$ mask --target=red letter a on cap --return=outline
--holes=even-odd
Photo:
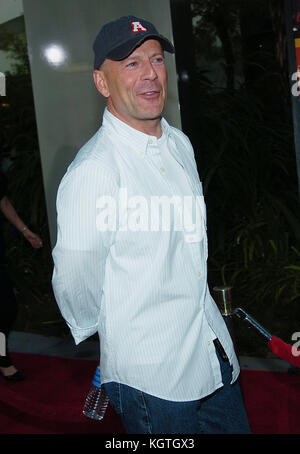
[[[132,33],[142,32],[146,32],[148,31],[147,28],[143,27],[141,23],[138,21],[134,21],[136,22],[131,22],[132,28]]]

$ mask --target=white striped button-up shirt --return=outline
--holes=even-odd
[[[230,336],[222,316],[210,294],[207,283],[207,246],[205,205],[192,147],[187,137],[179,130],[168,125],[165,119],[161,120],[163,134],[160,140],[132,128],[115,117],[106,108],[101,128],[80,150],[61,181],[57,197],[57,242],[53,251],[54,269],[52,282],[56,300],[77,344],[98,331],[100,342],[101,383],[113,381],[128,385],[161,398],[176,401],[196,400],[210,394],[222,386],[222,379],[213,341],[216,337],[220,340],[233,368],[232,383],[236,380],[239,373],[239,366]],[[164,223],[161,211],[154,210],[155,202],[162,197],[173,202]],[[196,221],[191,223],[178,222],[184,218]],[[186,199],[193,200],[194,205],[184,204]]]

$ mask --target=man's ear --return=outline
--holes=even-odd
[[[95,85],[98,91],[105,97],[109,97],[110,93],[108,87],[107,80],[106,82],[106,77],[103,71],[101,70],[94,70],[93,75]]]

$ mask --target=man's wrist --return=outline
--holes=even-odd
[[[25,231],[29,229],[28,228],[26,225],[23,227],[24,228],[20,230],[20,233],[24,234]]]

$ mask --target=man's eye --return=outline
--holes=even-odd
[[[158,57],[154,59],[154,62],[159,64],[163,64],[164,62],[164,58],[160,57]]]
[[[133,61],[135,62],[131,62],[127,64],[127,67],[133,67],[137,65],[137,62]]]

